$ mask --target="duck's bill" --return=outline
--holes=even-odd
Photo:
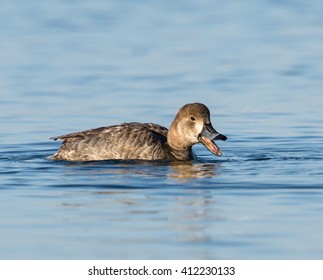
[[[220,156],[222,155],[222,151],[221,150],[214,142],[214,141],[211,140],[206,137],[202,136],[199,139],[200,141],[209,151],[218,156]]]
[[[220,148],[215,144],[213,140],[221,140],[225,141],[227,138],[227,137],[217,132],[210,123],[209,124],[205,124],[201,133],[199,137],[199,140],[209,151],[218,156],[222,156],[222,152]]]

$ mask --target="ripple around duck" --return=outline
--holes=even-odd
[[[291,155],[271,154],[265,154],[261,155],[257,154],[258,155],[251,155],[247,158],[244,159],[244,161],[266,161],[270,160],[282,162],[287,161],[319,161],[323,160],[323,156],[318,154],[308,155],[301,155],[303,154],[297,155]]]
[[[321,167],[322,155],[316,152],[314,148],[302,151],[296,149],[292,152],[281,152],[279,148],[265,153],[260,147],[251,151],[251,147],[244,149],[242,153],[236,149],[228,149],[223,157],[215,157],[202,147],[197,148],[198,160],[191,162],[178,162],[160,161],[116,160],[81,162],[53,161],[46,158],[56,150],[46,143],[33,143],[22,145],[11,145],[0,150],[0,173],[3,177],[3,182],[9,186],[43,186],[56,188],[128,189],[155,189],[162,188],[167,189],[171,188],[204,189],[251,190],[264,189],[322,189],[321,182],[323,171]]]

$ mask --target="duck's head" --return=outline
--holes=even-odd
[[[204,104],[198,103],[194,103],[190,104],[187,104],[182,107],[177,114],[169,130],[167,138],[169,144],[172,148],[179,149],[186,149],[192,146],[197,143],[202,143],[209,151],[218,156],[223,155],[220,149],[214,142],[214,140],[221,140],[225,141],[227,137],[217,132],[213,127],[211,123],[209,110]]]

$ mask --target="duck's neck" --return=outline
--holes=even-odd
[[[184,150],[179,150],[169,147],[169,151],[171,155],[174,159],[182,161],[186,161],[190,160],[195,159],[195,156],[191,148]]]
[[[179,127],[179,123],[175,119],[171,125],[168,131],[167,136],[167,142],[170,148],[175,150],[183,152],[186,151],[190,151],[192,146],[192,145],[187,143],[187,141],[185,141],[186,137],[183,131],[184,130]]]

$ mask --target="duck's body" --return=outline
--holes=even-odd
[[[174,160],[178,158],[172,154],[172,150],[167,143],[167,135],[168,129],[158,125],[150,123],[122,123],[124,124],[98,128],[80,132],[73,133],[57,137],[53,137],[54,140],[60,139],[64,140],[63,145],[56,154],[52,156],[53,159],[79,161],[99,160],[116,159],[133,159],[156,160],[164,159],[165,160]],[[183,160],[187,160],[193,158],[192,149],[179,155]]]
[[[150,123],[137,123],[135,122],[99,128],[73,133],[51,138],[55,140],[62,139],[63,143],[58,152],[51,156],[51,159],[77,161],[105,160],[112,159],[125,159],[130,160],[134,159],[147,160],[189,160],[194,159],[194,154],[192,151],[192,146],[200,141],[203,144],[213,153],[217,155],[221,155],[221,151],[212,140],[215,139],[226,140],[226,137],[216,132],[212,126],[209,117],[209,110],[205,105],[198,103],[195,103],[186,105],[180,109],[169,130],[162,126]]]

